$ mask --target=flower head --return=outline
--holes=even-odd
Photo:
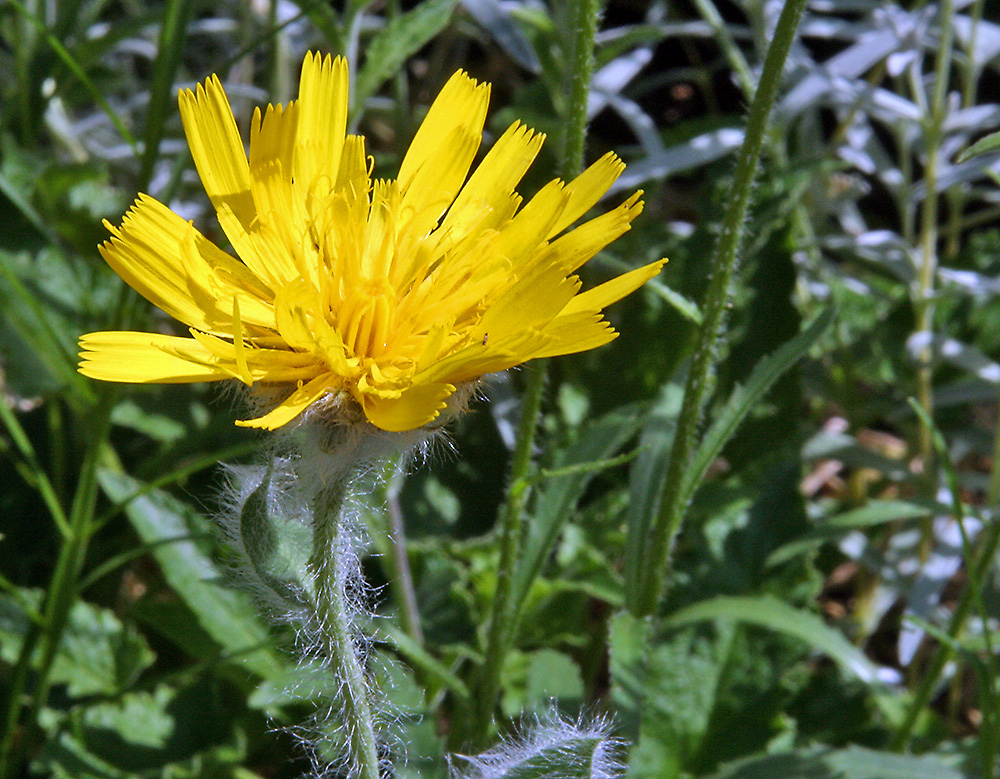
[[[431,106],[393,180],[372,180],[363,137],[346,134],[348,78],[346,60],[311,54],[305,57],[297,101],[254,111],[247,156],[222,85],[216,76],[179,96],[181,116],[197,170],[238,259],[217,247],[189,223],[150,196],[140,195],[118,227],[105,223],[113,236],[99,248],[108,265],[149,301],[188,326],[190,337],[134,332],[95,332],[81,337],[81,373],[101,380],[146,383],[211,381],[232,378],[262,389],[274,401],[264,415],[237,424],[272,429],[287,424],[307,409],[354,407],[380,429],[403,432],[434,421],[460,386],[534,358],[579,352],[607,343],[617,335],[601,315],[602,308],[632,292],[659,271],[663,262],[652,263],[581,293],[577,269],[627,229],[642,207],[638,192],[613,210],[566,232],[609,188],[625,166],[610,153],[570,183],[553,180],[524,205],[514,189],[538,152],[544,137],[515,122],[469,175],[482,135],[490,89],[459,71],[449,80]]]

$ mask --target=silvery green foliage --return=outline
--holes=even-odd
[[[624,767],[619,758],[623,744],[611,734],[611,723],[603,718],[568,720],[552,711],[535,721],[522,732],[503,741],[497,746],[477,756],[456,756],[452,765],[452,779],[613,779],[623,775]],[[463,764],[456,768],[455,761]]]

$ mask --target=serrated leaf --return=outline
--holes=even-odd
[[[839,632],[827,625],[816,615],[795,608],[770,596],[752,596],[738,597],[720,596],[679,610],[668,616],[663,623],[669,626],[680,626],[715,620],[726,620],[755,625],[800,639],[812,647],[824,653],[862,681],[871,684],[877,682],[877,668],[858,648],[853,645]]]
[[[457,0],[427,0],[409,11],[391,19],[387,25],[375,35],[366,48],[366,57],[355,84],[353,98],[355,107],[363,107],[369,98],[393,75],[399,71],[403,63],[439,33],[449,22]]]
[[[190,537],[193,531],[207,532],[206,522],[194,510],[162,491],[153,490],[133,498],[145,485],[129,476],[104,470],[98,474],[101,487],[113,502],[128,501],[124,510],[139,536],[147,543],[156,543],[153,553],[167,581],[195,614],[201,627],[228,653],[238,658],[237,662],[254,673],[266,678],[279,672],[285,667],[271,646],[269,633],[257,611],[245,594],[226,587],[220,572],[212,561]]]

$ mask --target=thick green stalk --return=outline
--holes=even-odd
[[[317,496],[314,507],[313,549],[310,564],[314,579],[315,605],[319,637],[327,664],[338,680],[340,685],[337,703],[343,718],[343,730],[346,736],[346,764],[357,779],[379,779],[379,759],[373,719],[365,678],[354,636],[347,590],[352,565],[349,554],[343,552],[350,543],[343,523],[343,505],[347,486],[342,482],[324,490]]]
[[[500,517],[500,555],[495,593],[486,633],[484,660],[474,681],[471,712],[466,726],[456,725],[454,746],[482,746],[489,734],[499,692],[501,675],[505,659],[516,633],[519,616],[513,600],[513,585],[523,538],[523,516],[529,493],[528,475],[547,374],[548,360],[533,361],[528,370],[528,377],[511,469],[507,498]],[[571,180],[583,170],[587,120],[587,105],[593,72],[593,48],[600,8],[599,0],[571,0],[570,60],[567,119],[559,171],[563,180]]]
[[[726,311],[746,214],[760,153],[766,137],[769,116],[776,98],[786,57],[795,36],[806,0],[788,0],[783,8],[766,55],[762,73],[750,108],[744,141],[737,163],[731,194],[724,216],[721,234],[712,261],[711,280],[703,310],[704,318],[689,372],[659,511],[652,524],[639,572],[640,584],[628,589],[628,608],[636,616],[653,614],[664,588],[673,541],[687,509],[681,499],[682,476],[690,466],[695,451],[695,439],[716,358],[716,346],[723,332]]]

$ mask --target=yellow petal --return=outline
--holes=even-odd
[[[534,160],[542,146],[545,136],[537,133],[515,121],[497,141],[473,173],[456,198],[443,225],[443,229],[452,231],[456,239],[461,237],[474,225],[480,229],[497,224],[495,220],[502,217],[514,189]],[[493,219],[488,219],[487,214],[492,215]]]
[[[565,307],[560,313],[560,318],[583,312],[596,312],[621,299],[635,291],[647,281],[657,275],[668,260],[662,259],[626,273],[587,291],[576,295]]]
[[[287,424],[323,396],[336,389],[340,384],[340,379],[332,374],[325,373],[300,386],[286,399],[278,406],[268,413],[261,417],[248,420],[239,420],[235,423],[239,426],[272,430]]]
[[[572,277],[567,278],[562,269],[557,266],[539,268],[519,281],[491,304],[472,333],[472,337],[478,340],[484,338],[491,339],[495,342],[504,340],[516,333],[542,327],[563,311],[581,286],[578,278]]]
[[[554,179],[541,189],[501,230],[494,246],[496,253],[511,260],[515,265],[515,270],[522,270],[517,267],[531,257],[536,249],[541,246],[548,236],[554,233],[553,226],[559,218],[569,199],[562,182]]]
[[[140,195],[124,218],[120,229],[105,223],[113,236],[99,248],[103,257],[119,276],[148,300],[173,317],[192,327],[213,332],[228,329],[232,315],[216,296],[214,289],[220,283],[213,271],[213,265],[227,266],[239,264],[216,247],[188,223],[165,206],[147,195]],[[240,290],[235,288],[228,291],[230,301],[232,293]]]
[[[600,315],[590,312],[580,312],[566,316],[559,315],[544,328],[544,332],[551,340],[532,354],[531,359],[572,354],[603,346],[616,338],[618,334]]]
[[[395,399],[385,399],[369,394],[361,394],[359,399],[363,406],[366,417],[378,428],[391,432],[399,432],[416,429],[432,421],[447,406],[447,399],[456,389],[454,385],[443,383],[431,383],[412,386]]]
[[[346,60],[342,57],[321,56],[318,52],[306,55],[301,72],[298,101],[300,106],[298,130],[295,147],[294,174],[307,196],[316,200],[316,206],[309,211],[316,214],[339,179],[338,173],[345,137],[348,103],[348,70]]]
[[[241,230],[248,231],[256,214],[251,190],[248,160],[230,105],[218,77],[214,75],[204,83],[197,86],[196,91],[182,90],[178,96],[182,121],[194,162],[206,191],[216,210],[224,206],[233,213]],[[226,232],[235,245],[236,237]]]
[[[165,335],[126,331],[105,331],[86,334],[79,341],[81,347],[79,371],[84,375],[99,380],[133,383],[183,383],[227,379],[229,375],[208,365],[213,356],[193,339]]]
[[[462,71],[457,71],[448,81],[432,104],[401,163],[397,180],[403,193],[408,189],[414,177],[421,168],[430,163],[441,154],[446,154],[448,150],[442,148],[457,128],[461,128],[472,136],[481,136],[489,100],[490,89],[488,84],[479,84]]]
[[[624,163],[612,152],[608,152],[585,170],[582,174],[565,186],[569,198],[566,207],[552,227],[552,231],[548,237],[558,234],[598,202],[625,169]]]
[[[556,239],[547,247],[539,262],[547,262],[558,263],[567,274],[575,271],[605,247],[630,229],[630,223],[643,211],[643,203],[639,199],[642,193],[637,192],[613,210],[588,221]]]

